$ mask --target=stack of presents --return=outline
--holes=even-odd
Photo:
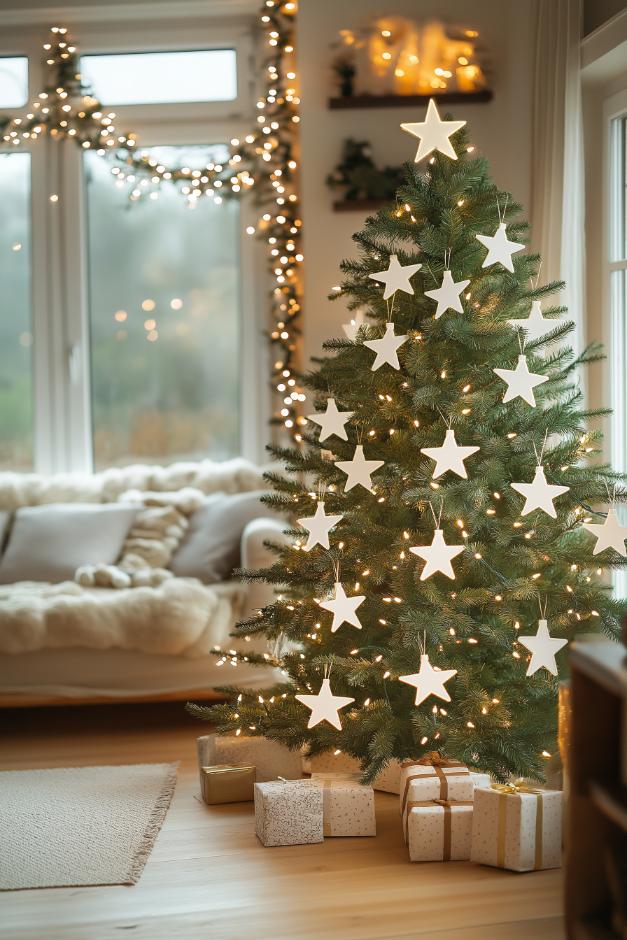
[[[275,742],[259,737],[206,735],[198,739],[198,752],[203,799],[209,804],[254,800],[256,834],[264,846],[318,843],[329,837],[367,837],[376,835],[374,789],[398,794],[401,831],[412,862],[467,860],[520,872],[560,867],[562,846],[562,792],[528,785],[521,781],[509,784],[494,784],[488,774],[475,772],[459,762],[432,752],[419,759],[391,763],[371,786],[363,784],[351,760],[340,755],[341,761],[324,754],[309,760]],[[347,769],[337,773],[338,763]],[[311,774],[303,780],[303,771]]]

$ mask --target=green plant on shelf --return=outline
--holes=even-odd
[[[327,176],[327,184],[330,188],[341,192],[342,198],[347,201],[360,200],[392,199],[402,181],[403,175],[402,167],[387,166],[377,167],[372,157],[371,146],[368,141],[361,141],[349,138],[344,141],[341,159],[332,173]]]

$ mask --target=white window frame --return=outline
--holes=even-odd
[[[21,149],[31,154],[31,304],[33,343],[34,464],[37,472],[93,471],[85,197],[81,150],[71,141],[60,143],[43,139]],[[118,128],[138,133],[140,146],[218,143],[246,133],[254,117],[252,77],[254,19],[250,16],[221,19],[219,27],[207,14],[207,5],[191,4],[187,13],[177,10],[176,18],[163,16],[163,7],[149,4],[134,7],[136,20],[115,19],[121,8],[111,7],[103,23],[103,9],[72,11],[70,30],[82,54],[164,51],[206,48],[235,48],[237,57],[237,98],[231,101],[174,104],[114,106]],[[268,352],[262,336],[263,302],[267,293],[260,254],[254,240],[245,235],[246,226],[255,220],[250,198],[240,202],[240,380],[239,413],[241,455],[255,462],[262,460],[269,409]],[[0,54],[24,54],[29,56],[29,103],[43,86],[41,47],[49,22],[43,11],[29,11],[39,15],[30,23],[1,30]],[[243,8],[235,1],[230,11],[241,14]],[[48,199],[54,192],[60,197],[56,204]]]

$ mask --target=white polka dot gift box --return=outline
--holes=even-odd
[[[466,860],[470,857],[473,809],[473,801],[432,800],[434,801],[410,801],[407,805],[407,810],[403,826],[411,862]]]
[[[255,784],[254,797],[255,821],[256,834],[264,846],[279,846],[323,842],[323,789],[308,780],[276,780]]]
[[[376,836],[376,828],[374,792],[372,787],[361,783],[358,774],[313,774],[311,782],[323,789],[323,829],[325,837],[347,837]]]

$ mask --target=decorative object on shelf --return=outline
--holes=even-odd
[[[397,190],[402,181],[403,173],[402,167],[377,167],[372,157],[370,142],[348,138],[343,143],[341,159],[331,174],[327,176],[326,182],[329,187],[341,193],[343,202],[374,201],[388,201],[394,199]]]
[[[131,202],[157,192],[162,185],[175,185],[191,207],[203,196],[218,203],[253,190],[260,217],[256,225],[247,226],[247,234],[259,237],[267,253],[267,269],[273,285],[270,300],[268,336],[272,351],[272,385],[278,399],[271,423],[282,426],[290,437],[299,444],[306,419],[301,413],[301,403],[306,399],[296,378],[303,299],[300,269],[303,262],[298,167],[299,131],[300,120],[295,51],[297,0],[265,0],[259,14],[260,31],[270,52],[263,64],[264,88],[257,102],[257,124],[242,140],[232,139],[226,164],[210,163],[203,167],[167,166],[139,147],[136,134],[122,133],[114,126],[115,112],[106,109],[82,80],[78,45],[70,39],[67,28],[54,26],[44,47],[45,86],[24,115],[0,121],[3,144],[10,148],[48,135],[52,140],[73,140],[83,149],[116,159],[112,171],[118,184],[129,183]]]
[[[202,775],[202,767],[221,765],[256,767],[256,782],[262,782],[275,779],[280,776],[289,779],[298,779],[302,777],[302,761],[300,752],[290,750],[278,742],[263,738],[244,735],[228,735],[210,734],[197,737],[197,749],[199,768]]]
[[[466,860],[470,858],[472,836],[473,804],[472,800],[465,801],[439,800],[413,801],[408,802],[403,829],[411,862]]]
[[[475,790],[471,858],[475,862],[520,872],[560,867],[562,850],[562,792],[537,789],[527,786],[522,780],[512,784],[493,784],[491,788],[480,788]]]
[[[356,67],[350,52],[346,52],[338,55],[332,63],[332,70],[338,82],[340,96],[345,97],[349,97],[353,95],[354,91],[354,80],[356,72]]]
[[[319,843],[323,841],[323,789],[307,780],[290,781],[282,779],[268,782],[256,783],[254,789],[255,823],[256,835],[265,847],[275,846]]]
[[[323,789],[323,831],[325,837],[367,837],[376,835],[376,826],[374,796],[374,791],[372,787],[361,783],[358,774],[338,773],[313,773],[311,779],[312,783]]]
[[[204,802],[209,805],[253,801],[256,776],[255,766],[241,766],[217,765],[200,768],[202,797]]]

